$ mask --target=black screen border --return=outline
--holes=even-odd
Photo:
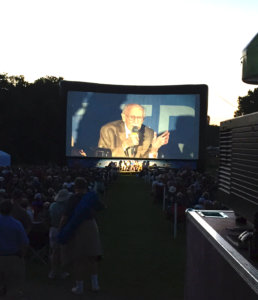
[[[65,163],[69,159],[94,159],[91,157],[72,157],[66,155],[66,130],[67,100],[68,92],[72,91],[85,92],[107,93],[122,94],[165,94],[199,94],[200,96],[199,142],[199,158],[196,160],[197,170],[205,170],[205,155],[207,122],[208,98],[208,86],[204,84],[170,85],[124,85],[92,83],[88,82],[70,81],[63,80],[59,82],[60,90],[60,96],[62,105],[63,121],[63,132],[61,133],[63,138],[63,160]],[[187,161],[180,159],[166,159],[166,161]],[[101,158],[96,158],[97,160],[101,160]]]

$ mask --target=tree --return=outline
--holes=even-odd
[[[238,100],[238,110],[234,112],[234,117],[236,117],[252,113],[258,111],[258,88],[255,88],[254,91],[249,90],[247,95],[243,97],[239,97]]]
[[[29,83],[25,81],[24,76],[9,76],[5,73],[0,75],[0,149],[11,154],[13,163],[39,163],[58,162],[63,153],[64,141],[64,114],[63,109],[64,105],[61,101],[59,95],[59,82],[64,78],[49,76],[37,80],[33,83]]]
[[[0,149],[6,151],[12,155],[12,160],[15,161],[18,156],[20,151],[17,148],[17,142],[19,135],[19,133],[22,129],[22,124],[20,121],[21,117],[23,114],[23,103],[22,99],[26,97],[26,89],[29,83],[25,81],[24,76],[10,76],[6,73],[0,75],[0,133]]]
[[[63,139],[64,141],[64,114],[63,110],[64,104],[60,102],[62,101],[59,96],[59,82],[64,79],[60,77],[59,78],[47,76],[47,77],[36,80],[29,88],[30,102],[27,106],[31,111],[30,115],[31,133],[34,141],[33,146],[32,153],[38,153],[38,159],[45,163],[50,162],[57,162],[62,156],[64,144]]]

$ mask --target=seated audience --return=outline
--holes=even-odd
[[[22,192],[19,190],[15,190],[12,196],[12,201],[13,205],[11,215],[13,217],[21,222],[27,234],[29,233],[32,227],[32,221],[26,210],[21,206],[22,196]]]
[[[32,208],[29,204],[29,202],[27,198],[25,197],[24,196],[21,200],[20,205],[24,210],[25,208],[25,210],[29,216],[31,221],[35,220],[34,219],[34,212]]]

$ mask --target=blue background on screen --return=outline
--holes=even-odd
[[[159,153],[159,158],[174,159],[198,159],[199,143],[200,98],[198,94],[149,95],[143,94],[138,95],[130,94],[93,93],[85,92],[69,91],[67,99],[67,130],[66,155],[71,156],[71,141],[73,136],[74,147],[80,149],[84,149],[88,156],[94,156],[94,152],[98,144],[100,128],[106,123],[121,119],[121,112],[124,105],[130,103],[137,103],[144,106],[146,115],[144,120],[144,124],[160,134],[166,130],[170,130],[170,140],[168,144],[160,148]]]

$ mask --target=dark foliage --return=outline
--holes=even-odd
[[[234,117],[236,117],[252,113],[258,111],[258,88],[255,88],[254,91],[249,90],[247,95],[243,97],[239,97],[238,100],[238,110],[234,112]]]
[[[219,133],[220,127],[215,125],[208,125],[206,133],[206,146],[210,146],[217,147],[219,146]]]
[[[0,74],[0,149],[11,154],[12,162],[17,163],[35,163],[39,164],[52,163],[59,163],[61,155],[63,151],[63,143],[62,139],[63,125],[62,107],[59,96],[59,82],[64,78],[49,77],[37,79],[34,83],[29,83],[25,81],[24,76],[9,76],[6,74]]]

